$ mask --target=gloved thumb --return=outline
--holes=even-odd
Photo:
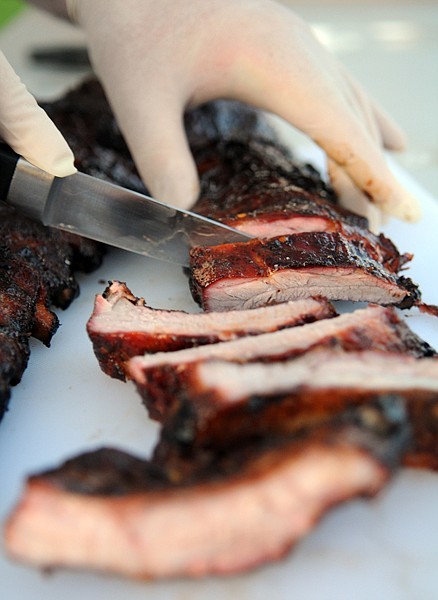
[[[18,153],[31,163],[45,171],[53,175],[61,177],[72,174],[76,171],[73,154],[64,138],[51,120],[28,91],[2,53],[0,51],[0,137]]]

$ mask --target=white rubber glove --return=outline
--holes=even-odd
[[[70,14],[86,31],[92,63],[103,84],[141,175],[153,195],[172,204],[188,208],[196,198],[199,188],[196,170],[184,133],[182,116],[185,109],[215,98],[234,98],[277,114],[312,138],[328,155],[334,176],[334,184],[342,180],[341,191],[353,186],[385,212],[406,220],[416,220],[419,216],[419,205],[397,182],[385,162],[382,148],[401,149],[405,142],[399,130],[348,76],[341,65],[318,42],[308,26],[289,9],[271,0],[111,0],[66,0]]]
[[[19,154],[36,166],[53,175],[61,177],[75,173],[73,154],[60,132],[28,91],[2,53],[0,51],[0,138],[7,143]]]

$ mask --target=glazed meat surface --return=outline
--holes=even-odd
[[[338,233],[309,232],[263,240],[254,239],[249,242],[194,248],[191,253],[191,285],[193,296],[205,310],[225,311],[266,305],[293,299],[318,296],[333,300],[363,301],[387,305],[393,304],[406,309],[419,302],[420,293],[416,285],[409,279],[395,275],[369,256],[360,244]]]
[[[289,152],[277,142],[253,139],[247,142],[233,141],[222,142],[218,146],[206,145],[197,154],[197,162],[202,184],[200,197],[193,210],[260,238],[267,238],[304,232],[340,232],[362,244],[373,258],[380,261],[389,271],[397,272],[413,257],[408,254],[401,255],[393,243],[382,234],[376,235],[369,231],[367,220],[339,206],[333,193],[324,183],[317,171],[309,165],[298,165],[292,159]]]

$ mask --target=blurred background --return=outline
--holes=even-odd
[[[438,1],[405,2],[398,0],[339,1],[321,0],[282,0],[312,25],[320,40],[338,57],[374,98],[380,102],[406,132],[409,146],[406,152],[396,156],[396,161],[428,191],[438,198]],[[43,99],[61,94],[66,85],[72,84],[88,70],[84,62],[83,40],[79,31],[68,23],[64,23],[27,6],[20,0],[0,0],[0,47],[33,93]],[[53,61],[47,60],[46,51],[66,47],[74,50],[60,55]],[[40,57],[36,60],[31,56],[35,53]]]

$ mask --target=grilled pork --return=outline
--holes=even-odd
[[[147,387],[167,386],[165,393],[174,400],[164,430],[165,439],[170,437],[178,444],[214,445],[231,444],[245,436],[262,435],[277,429],[283,430],[291,422],[297,427],[317,421],[322,417],[355,404],[365,404],[376,394],[396,394],[405,398],[415,434],[414,444],[410,451],[409,462],[419,464],[418,453],[423,454],[423,464],[435,469],[438,465],[438,417],[433,415],[438,399],[438,358],[418,359],[408,355],[390,354],[371,350],[359,352],[345,352],[341,350],[316,349],[292,360],[270,363],[255,362],[242,364],[215,360],[193,363],[175,368],[168,366],[163,368],[160,375],[150,379],[141,393],[147,394]]]
[[[59,468],[30,478],[20,503],[6,524],[5,537],[7,551],[14,558],[44,568],[68,567],[93,569],[142,578],[200,576],[212,573],[230,573],[255,567],[263,562],[280,558],[307,533],[331,506],[358,496],[372,496],[382,488],[399,460],[407,441],[408,431],[402,406],[395,399],[387,399],[347,412],[299,434],[277,436],[240,446],[186,463],[163,464],[143,461],[119,451],[104,449],[72,459]]]
[[[340,232],[362,244],[372,258],[379,261],[390,271],[397,272],[413,257],[408,254],[401,255],[393,243],[382,234],[376,235],[369,231],[367,220],[339,206],[334,195],[322,181],[320,175],[309,165],[297,165],[286,149],[276,142],[270,142],[264,139],[253,139],[243,143],[239,141],[222,141],[219,146],[205,145],[197,155],[198,168],[201,176],[202,186],[200,197],[193,210],[260,238],[267,238],[304,232]]]
[[[78,294],[79,288],[74,276],[74,271],[79,270],[89,271],[98,266],[102,259],[103,251],[96,243],[45,227],[21,215],[4,204],[0,209],[0,354],[0,419],[7,408],[11,387],[19,382],[28,362],[29,354],[29,339],[32,335],[48,346],[59,325],[58,316],[50,309],[53,305],[65,309]]]
[[[215,359],[240,362],[260,361],[267,362],[283,360],[306,353],[310,350],[323,347],[353,351],[373,349],[388,352],[409,354],[416,357],[433,356],[436,352],[409,328],[404,319],[399,317],[395,309],[376,306],[371,306],[333,318],[315,322],[307,325],[260,335],[254,338],[250,337],[199,347],[170,352],[162,352],[133,357],[126,365],[128,377],[134,381],[140,392],[151,417],[162,421],[175,409],[179,396],[168,389],[172,370],[179,372],[191,363]]]
[[[135,297],[124,283],[114,281],[106,289],[103,294],[96,297],[93,313],[87,325],[87,331],[93,343],[94,350],[103,371],[112,376],[121,379],[125,379],[125,363],[130,357],[148,352],[168,351],[234,339],[243,336],[250,336],[283,328],[293,327],[304,323],[335,316],[335,310],[326,300],[307,299],[302,301],[292,301],[275,306],[243,311],[231,311],[226,314],[202,313],[193,314],[174,310],[158,310],[146,306],[144,299]]]
[[[361,301],[409,308],[420,301],[420,292],[412,281],[404,277],[398,277],[371,258],[361,244],[338,233],[310,232],[262,240],[255,239],[248,242],[194,248],[191,253],[191,286],[193,297],[206,311],[223,311],[262,306],[288,300],[318,296],[333,300]]]

